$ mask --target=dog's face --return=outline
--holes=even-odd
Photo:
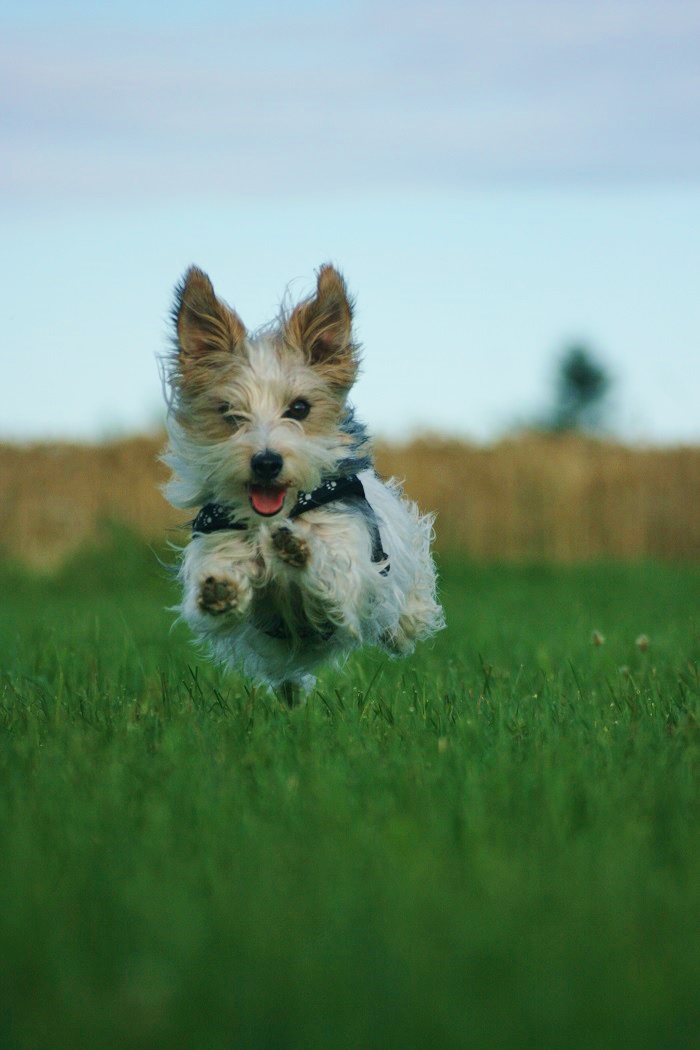
[[[352,308],[341,276],[329,265],[319,270],[316,294],[302,302],[275,327],[250,337],[237,314],[216,296],[209,278],[195,267],[189,270],[177,292],[175,305],[176,339],[170,378],[173,393],[170,426],[174,454],[168,458],[189,481],[188,503],[210,500],[236,505],[250,516],[272,517],[292,505],[299,490],[310,491],[346,456],[351,439],[342,428],[348,392],[356,377],[360,355],[352,339]]]

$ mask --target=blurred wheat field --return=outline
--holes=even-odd
[[[700,448],[634,448],[578,436],[528,434],[485,447],[457,441],[425,438],[402,445],[380,444],[376,450],[379,473],[403,479],[407,495],[417,500],[423,510],[436,512],[437,550],[460,552],[475,560],[575,562],[609,558],[632,560],[650,558],[688,560],[700,557]],[[120,523],[150,540],[177,539],[188,514],[170,509],[159,490],[168,473],[158,459],[165,440],[159,437],[136,437],[102,445],[52,444],[0,445],[0,547],[5,555],[43,569],[51,569],[88,542],[98,541],[109,523]]]
[[[100,540],[103,528],[110,522],[121,523],[149,539],[157,537],[184,517],[168,507],[159,489],[167,475],[157,456],[164,443],[160,438],[138,437],[104,445],[42,444],[24,446],[0,445],[0,543],[5,554],[39,568],[52,568],[89,541]]]
[[[700,556],[700,449],[692,447],[665,449],[627,447],[575,435],[561,436],[530,434],[485,447],[469,446],[458,442],[429,440],[378,450],[378,469],[407,479],[406,489],[424,508],[437,510],[438,545],[441,549],[460,550],[479,560],[549,560],[569,562],[609,558],[634,559],[693,559]]]

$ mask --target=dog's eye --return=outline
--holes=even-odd
[[[241,416],[236,415],[231,406],[225,403],[223,403],[218,406],[218,412],[233,429],[237,429],[242,425],[244,421]]]
[[[300,421],[305,419],[309,414],[311,406],[305,399],[300,398],[293,401],[284,413],[284,418],[288,418]]]

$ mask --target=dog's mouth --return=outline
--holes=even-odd
[[[286,492],[286,487],[277,485],[264,485],[250,484],[248,488],[248,499],[253,510],[258,514],[265,517],[275,516],[281,510],[284,503]]]

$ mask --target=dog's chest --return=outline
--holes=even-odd
[[[251,613],[251,621],[256,628],[270,637],[293,642],[300,645],[310,645],[327,641],[335,631],[335,627],[329,620],[320,603],[316,602],[297,583],[273,581],[257,592],[254,598]]]

